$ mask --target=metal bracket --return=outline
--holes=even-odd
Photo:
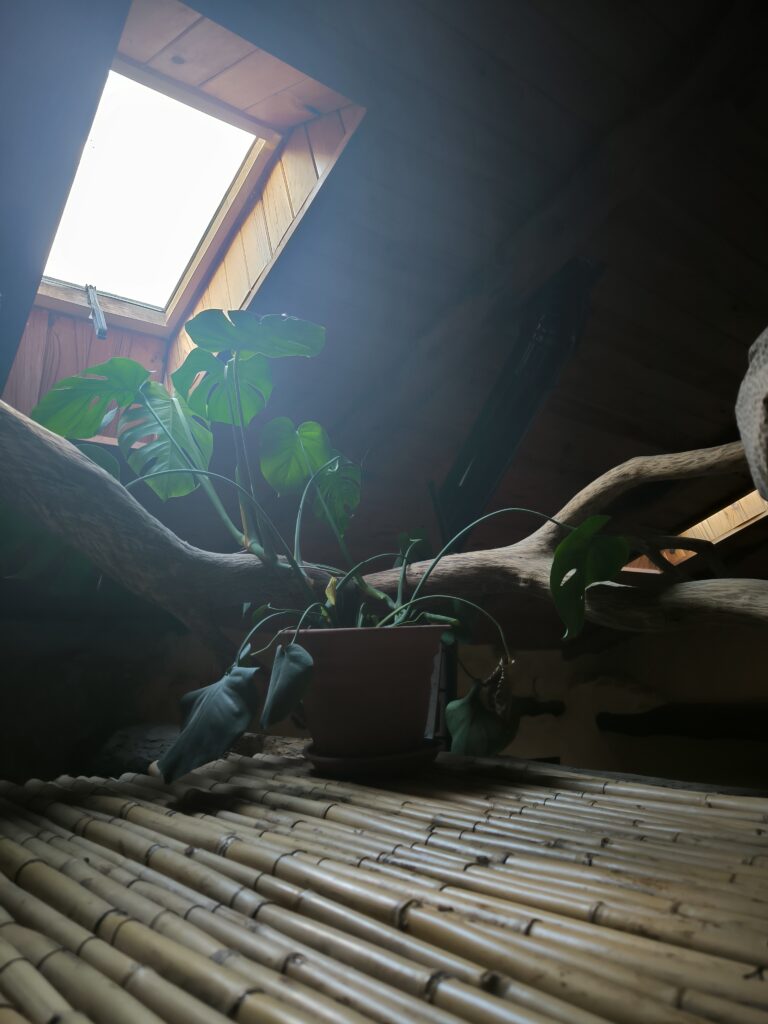
[[[87,298],[91,311],[89,318],[92,321],[97,338],[106,340],[108,331],[104,313],[99,303],[96,287],[86,283],[85,290]]]

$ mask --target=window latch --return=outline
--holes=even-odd
[[[85,290],[87,298],[91,311],[89,318],[92,321],[97,338],[106,340],[108,332],[104,313],[99,302],[96,288],[86,283]]]

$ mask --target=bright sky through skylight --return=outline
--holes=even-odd
[[[110,72],[45,270],[45,275],[78,285],[92,284],[100,291],[164,307],[254,140],[252,135],[113,72]]]

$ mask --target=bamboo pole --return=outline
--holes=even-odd
[[[120,780],[69,778],[17,786],[0,783],[0,920],[0,937],[15,937],[28,964],[44,948],[40,969],[65,971],[71,957],[118,986],[163,1020],[181,1022],[175,993],[205,1012],[229,1011],[237,1020],[350,1019],[484,1022],[689,1024],[693,1021],[751,1024],[768,1021],[761,973],[768,951],[768,801],[569,773],[556,766],[447,758],[419,779],[375,785],[317,778],[299,758],[227,756],[167,787],[158,778],[133,774]],[[74,970],[54,988],[78,1010],[90,1008],[77,1002]],[[165,1013],[153,984],[150,963],[168,972]],[[150,978],[146,991],[134,978]]]

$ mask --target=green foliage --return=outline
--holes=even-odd
[[[613,580],[630,558],[630,545],[626,538],[616,535],[607,535],[602,532],[611,517],[599,515],[590,517],[565,537],[555,551],[550,574],[550,589],[555,606],[566,627],[565,639],[575,637],[583,627],[585,611],[585,592],[588,587],[595,583]]]
[[[316,484],[317,494],[313,505],[316,517],[329,523],[343,537],[351,519],[360,502],[362,481],[360,466],[340,455],[336,462],[332,463],[317,479]]]
[[[268,483],[281,495],[300,491],[314,473],[333,458],[334,454],[325,431],[319,423],[308,421],[297,426],[287,417],[278,417],[268,422],[261,432],[261,471]]]
[[[101,364],[86,369],[82,373],[59,381],[41,400],[30,413],[31,418],[61,436],[68,438],[90,438],[98,433],[110,405],[114,404],[119,408],[124,408],[132,403],[139,388],[149,377],[149,372],[137,362],[128,358],[114,357]]]
[[[259,668],[234,667],[217,682],[182,697],[181,704],[185,719],[182,731],[171,749],[165,753],[157,764],[165,782],[172,782],[203,764],[221,757],[246,730],[257,713],[260,700],[258,691],[253,680]]]
[[[503,720],[486,708],[481,699],[481,683],[475,683],[469,693],[463,698],[452,701],[446,707],[446,722],[452,739],[451,746],[451,753],[469,756],[491,756],[501,751],[514,736],[514,731]]]
[[[213,440],[210,429],[192,415],[182,398],[168,393],[159,383],[147,382],[141,390],[141,402],[122,416],[118,433],[120,448],[132,469],[140,476],[171,470],[196,469],[207,470],[212,452]],[[192,474],[174,473],[146,481],[161,499],[186,495],[198,487],[200,479]]]
[[[318,325],[292,317],[276,314],[261,316],[245,311],[209,309],[199,313],[185,325],[188,335],[199,348],[211,352],[249,352],[272,358],[295,356],[311,357],[320,353],[325,345],[325,329]]]
[[[424,529],[417,529],[406,532],[400,532],[397,539],[399,552],[394,564],[395,568],[401,567],[406,559],[410,562],[434,558],[434,549],[427,533]]]
[[[266,728],[288,717],[305,695],[310,682],[314,663],[310,654],[295,641],[283,646],[278,646],[273,664],[269,687],[260,722],[262,728]]]
[[[171,375],[175,389],[187,402],[189,410],[211,422],[227,424],[239,424],[238,408],[242,409],[243,425],[247,426],[264,408],[272,392],[271,372],[268,360],[263,356],[247,353],[223,360],[206,350],[195,348],[189,354],[180,368]],[[240,407],[238,403],[235,376],[235,358],[237,358],[237,381],[240,393]]]

